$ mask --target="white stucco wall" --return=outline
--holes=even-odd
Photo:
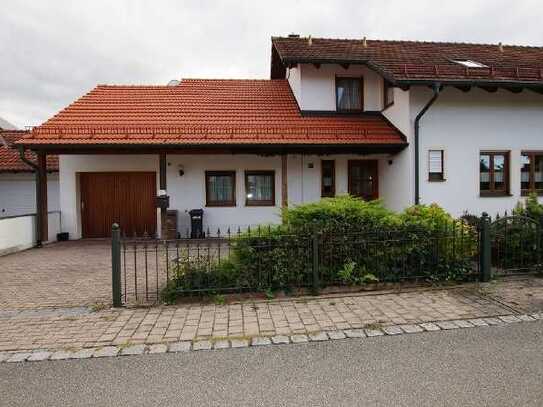
[[[0,256],[18,251],[24,250],[34,246],[36,239],[36,217],[32,215],[20,216],[0,219]],[[56,241],[56,236],[60,231],[60,214],[57,210],[56,212],[50,212],[48,216],[48,242],[52,242]]]
[[[36,212],[35,197],[36,190],[35,183],[35,175],[32,173],[2,173],[0,176],[0,217],[21,215],[34,213]],[[52,173],[47,175],[48,191],[48,211],[56,211],[60,209],[59,196],[59,178],[57,173]]]
[[[184,235],[190,224],[188,210],[198,208],[204,208],[204,226],[212,231],[218,228],[225,232],[228,227],[245,227],[260,224],[280,222],[281,192],[281,156],[231,155],[167,155],[167,191],[170,196],[170,209],[178,209],[178,230]],[[84,156],[60,156],[61,204],[63,231],[69,232],[72,239],[81,238],[78,173],[90,171],[155,171],[158,175],[158,158],[154,156]],[[357,155],[338,155],[314,156],[288,155],[288,184],[289,206],[319,200],[321,196],[321,159],[336,160],[336,194],[345,194],[348,190],[348,159],[379,159],[379,186],[381,192],[393,189],[387,184],[398,179],[399,175],[393,174],[394,164],[390,167],[388,162],[391,157],[384,155],[363,156]],[[205,182],[205,170],[236,170],[236,207],[206,207]],[[245,170],[275,170],[275,206],[263,207],[245,206]],[[388,194],[384,201],[387,206],[393,207],[394,194]],[[383,168],[388,169],[386,173],[393,176],[384,176]],[[184,172],[183,176],[178,175],[181,168]],[[157,226],[160,221],[157,210]]]
[[[455,215],[461,215],[464,210],[477,214],[485,211],[492,215],[513,208],[521,198],[520,193],[520,155],[522,150],[536,150],[543,151],[543,96],[529,91],[515,94],[502,89],[493,94],[476,88],[466,93],[454,88],[445,88],[439,98],[422,119],[420,128],[421,146],[421,191],[422,203],[436,202]],[[479,152],[486,150],[510,150],[510,181],[511,197],[479,197]],[[428,182],[428,153],[429,149],[445,149],[445,182]],[[411,89],[411,121],[431,96],[431,90],[422,88]]]
[[[287,72],[290,85],[301,109],[304,110],[313,110],[336,111],[335,76],[358,77],[364,77],[364,110],[373,111],[381,110],[383,103],[383,80],[378,74],[364,66],[359,66],[351,65],[347,70],[339,65],[322,65],[319,69],[311,64],[299,64],[296,68],[292,68]]]
[[[63,232],[70,232],[70,239],[76,239],[81,238],[81,233],[80,202],[78,172],[105,172],[128,171],[154,171],[158,173],[158,164],[159,160],[157,155],[101,155],[97,156],[93,155],[60,155],[59,160],[60,204],[61,211]],[[158,230],[160,230],[160,222],[159,213],[157,209],[157,222]],[[158,190],[158,174],[157,176],[157,192]]]

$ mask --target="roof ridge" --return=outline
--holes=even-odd
[[[485,46],[498,46],[500,42],[496,43],[453,41],[442,41],[420,40],[372,39],[366,37],[367,42],[399,43],[423,44],[444,45],[462,45]],[[333,41],[363,42],[365,38],[341,38],[319,37],[315,37],[311,36],[312,41],[326,40]],[[307,41],[308,37],[291,37],[271,36],[272,40]],[[502,47],[523,48],[528,48],[543,49],[543,45],[538,46],[534,45],[528,45],[508,44],[502,43]]]

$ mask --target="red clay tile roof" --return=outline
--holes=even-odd
[[[298,63],[356,63],[368,65],[393,82],[416,83],[417,80],[439,81],[479,81],[536,84],[543,86],[543,47],[512,46],[504,45],[501,51],[499,45],[402,41],[367,40],[364,47],[364,40],[311,38],[311,45],[307,38],[290,38],[274,37],[272,41],[272,78],[284,78],[285,66]],[[472,60],[485,65],[489,68],[466,68],[452,60]]]
[[[0,132],[0,172],[30,172],[34,170],[26,164],[20,159],[18,150],[11,145],[20,138],[30,134],[30,132],[26,130],[5,130]],[[58,156],[54,155],[47,155],[47,171],[58,171]],[[36,158],[35,154],[29,151],[25,151],[25,157],[35,162]]]
[[[23,144],[60,144],[64,145],[83,144],[91,145],[106,144],[231,145],[273,144],[288,145],[327,144],[360,145],[374,144],[385,145],[405,145],[404,136],[380,115],[309,117],[302,116],[287,80],[193,80],[182,80],[178,86],[112,86],[100,85],[44,123],[19,142]]]

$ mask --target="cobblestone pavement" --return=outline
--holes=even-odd
[[[307,298],[276,301],[245,302],[240,304],[218,305],[200,304],[98,311],[92,312],[85,308],[0,311],[0,351],[47,349],[60,349],[137,344],[153,344],[204,339],[236,338],[243,339],[264,336],[310,334],[321,332],[365,328],[376,328],[398,325],[485,317],[511,314],[512,310],[478,294],[473,289],[451,289],[447,290],[418,290],[404,293],[364,294],[325,298]]]
[[[39,249],[32,249],[0,257],[0,309],[31,309],[47,307],[69,307],[111,302],[111,267],[110,242],[103,240],[87,240],[54,243]]]

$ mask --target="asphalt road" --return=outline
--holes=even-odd
[[[18,364],[0,364],[0,406],[292,406],[543,406],[543,322],[441,332],[293,345],[219,351],[212,351],[72,361],[41,362]]]

